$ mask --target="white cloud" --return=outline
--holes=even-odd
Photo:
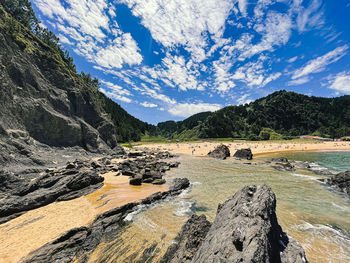
[[[127,4],[132,9],[133,15],[140,17],[143,25],[150,30],[153,38],[167,48],[172,48],[181,45],[192,54],[192,58],[196,61],[199,62],[205,59],[205,50],[208,46],[208,39],[211,38],[216,42],[222,38],[225,28],[225,23],[233,7],[233,1],[227,0],[170,0],[166,1],[158,0],[120,0],[120,2]],[[240,1],[240,7],[244,8],[244,1]]]
[[[295,86],[304,84],[310,81],[310,78],[307,76],[303,77],[298,79],[292,80],[287,83],[288,86]]]
[[[95,63],[96,65],[110,69],[115,68],[122,68],[123,64],[133,65],[137,65],[141,63],[143,58],[139,52],[137,44],[130,34],[122,32],[114,18],[115,14],[113,7],[109,7],[107,1],[103,0],[66,0],[63,6],[59,0],[35,0],[34,3],[42,13],[56,22],[57,28],[60,32],[61,42],[75,47],[74,51],[78,54],[85,57],[89,61]],[[113,35],[112,39],[109,35]]]
[[[58,36],[60,43],[66,44],[68,45],[72,45],[75,44],[68,39],[68,38],[61,34],[58,35]]]
[[[104,11],[108,6],[105,0],[100,0],[91,1],[87,0],[67,0],[67,7],[64,7],[59,0],[35,0],[34,3],[44,14],[51,18],[60,19],[68,24],[73,27],[78,29],[81,33],[92,36],[97,39],[101,40],[106,37],[106,36],[102,29],[108,30],[108,17]]]
[[[101,66],[109,69],[116,68],[122,68],[124,63],[131,65],[140,64],[142,61],[142,56],[138,53],[139,49],[135,41],[129,33],[126,33],[115,39],[111,44],[104,48],[99,50],[95,55],[93,59],[96,63]]]
[[[323,13],[321,6],[323,1],[319,0],[312,0],[312,1],[308,7],[306,8],[299,6],[299,11],[297,19],[297,27],[299,31],[299,32],[303,32],[315,27],[319,27],[323,25],[324,24]]]
[[[252,102],[252,100],[248,98],[249,96],[249,94],[245,94],[243,95],[239,98],[237,100],[237,104],[240,105],[244,105],[244,104]]]
[[[298,56],[294,56],[296,57],[293,57],[287,60],[289,62],[287,63],[292,63],[296,61],[298,58]]]
[[[153,103],[147,102],[146,101],[142,103],[139,104],[142,105],[143,107],[150,108],[154,108],[158,106],[158,105]]]
[[[168,109],[168,111],[171,115],[181,117],[188,117],[192,115],[200,112],[209,111],[215,111],[221,108],[221,105],[217,104],[201,103],[194,104],[196,103],[177,103]]]
[[[120,95],[119,92],[113,90],[111,91],[107,91],[106,89],[102,88],[98,89],[107,96],[114,99],[128,103],[132,102],[132,100],[130,98]]]
[[[109,89],[114,91],[115,92],[116,92],[120,95],[125,95],[130,96],[132,95],[130,91],[119,86],[113,83],[107,81],[101,80],[100,79],[101,84],[108,88]]]
[[[325,70],[328,65],[333,63],[337,61],[343,57],[346,53],[348,46],[344,45],[333,50],[322,56],[317,58],[310,61],[304,66],[301,68],[295,71],[292,77],[293,80],[307,76],[313,73],[317,73]]]
[[[329,88],[332,89],[339,91],[346,94],[350,94],[350,71],[344,71],[334,76],[330,76],[329,79]]]

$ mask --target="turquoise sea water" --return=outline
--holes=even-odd
[[[284,156],[289,159],[292,160],[304,161],[315,162],[319,164],[319,165],[331,170],[338,171],[345,171],[350,170],[350,151],[335,151],[333,152],[306,152],[308,153],[302,152],[291,153],[277,154],[280,156]]]

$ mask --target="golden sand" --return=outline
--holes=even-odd
[[[135,186],[129,185],[129,177],[123,176],[115,176],[116,173],[109,173],[102,175],[105,179],[103,187],[91,194],[73,200],[61,202],[56,202],[34,210],[29,211],[21,216],[10,221],[4,224],[0,225],[0,262],[8,263],[17,262],[34,250],[55,239],[70,229],[87,225],[92,222],[97,215],[116,207],[132,202],[138,201],[149,196],[155,192],[168,190],[167,185],[159,186],[144,183],[142,186]]]
[[[291,141],[291,142],[286,141],[282,143],[280,142],[271,142],[267,141],[259,142],[239,142],[225,142],[222,144],[229,146],[232,155],[237,149],[247,148],[251,148],[254,155],[258,155],[265,154],[285,152],[308,151],[346,151],[350,150],[350,142],[321,142],[317,141],[313,142],[295,142]],[[206,156],[208,152],[213,150],[222,143],[210,142],[200,142],[196,143],[171,143],[155,144],[151,144],[136,146],[133,148],[140,148],[156,149],[164,151],[168,151],[174,154],[180,154],[198,156]]]

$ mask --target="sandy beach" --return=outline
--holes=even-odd
[[[68,201],[62,202],[56,202],[30,211],[0,226],[0,241],[3,250],[0,250],[0,262],[18,262],[32,251],[55,239],[70,229],[88,225],[94,220],[97,215],[109,210],[126,204],[132,202],[136,202],[151,195],[152,194],[159,191],[168,191],[168,185],[160,185],[144,184],[141,186],[135,186],[129,185],[129,176],[115,176],[116,173],[111,172],[102,175],[105,179],[103,187],[96,191],[88,195]]]
[[[198,156],[205,156],[216,147],[221,144],[228,145],[232,155],[237,149],[250,148],[255,156],[272,153],[305,151],[350,151],[350,142],[342,141],[335,142],[331,141],[327,142],[311,141],[303,142],[305,141],[289,141],[277,142],[269,141],[253,142],[235,141],[233,142],[211,142],[173,143],[151,144],[136,146],[133,148],[140,149],[150,149],[154,150],[156,149],[164,151],[168,151],[175,154]]]

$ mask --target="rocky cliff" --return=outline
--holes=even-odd
[[[165,262],[207,263],[222,262],[228,263],[239,262],[259,262],[306,263],[307,261],[304,251],[299,243],[282,231],[282,229],[278,223],[276,213],[276,197],[270,188],[265,185],[260,186],[246,186],[223,204],[219,205],[216,217],[210,228],[208,226],[208,222],[205,218],[196,216],[192,217],[184,226],[179,236],[177,244],[169,249],[165,256]],[[193,236],[196,236],[195,242],[189,242],[189,240],[193,240]]]
[[[83,81],[74,70],[70,70],[58,52],[35,36],[30,30],[19,23],[8,14],[4,10],[0,5],[0,111],[0,164],[19,159],[15,155],[26,155],[30,157],[35,149],[29,147],[35,143],[40,147],[44,145],[56,147],[69,147],[78,146],[92,152],[102,152],[109,151],[114,148],[121,150],[118,145],[114,133],[114,126],[99,104],[94,90]]]

